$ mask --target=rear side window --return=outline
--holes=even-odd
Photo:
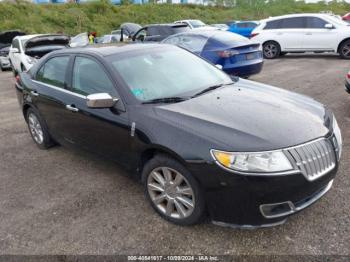
[[[59,87],[64,88],[65,84],[65,80],[66,72],[68,65],[70,57],[68,56],[58,56],[60,57],[55,57],[50,59],[42,66],[37,74],[36,80],[45,83]]]
[[[305,21],[305,17],[296,17],[292,18],[286,18],[281,20],[280,28],[285,29],[294,29],[305,28],[306,24]]]
[[[73,74],[72,91],[84,95],[88,95],[98,93],[107,93],[113,96],[117,96],[117,94],[113,84],[109,77],[107,75],[103,68],[99,63],[92,59],[84,57],[76,57],[74,65]]]
[[[280,27],[281,20],[272,20],[274,21],[269,21],[267,22],[265,28],[264,26],[264,30],[275,29],[279,29]]]
[[[329,23],[324,20],[320,18],[316,17],[308,17],[306,18],[307,22],[307,28],[322,29],[324,29],[326,24]]]

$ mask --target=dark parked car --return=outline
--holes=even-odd
[[[118,47],[92,47],[60,50],[50,53],[42,59],[27,73],[22,73],[17,77],[16,88],[20,105],[34,141],[40,148],[46,149],[56,143],[83,148],[97,153],[118,162],[135,173],[144,183],[146,196],[155,210],[164,218],[176,224],[187,225],[200,222],[207,214],[214,223],[221,225],[253,227],[277,225],[284,222],[286,217],[314,203],[330,189],[338,168],[342,145],[341,134],[333,113],[311,98],[273,87],[229,76],[201,58],[175,46],[155,44],[137,44]]]
[[[259,73],[262,69],[263,63],[263,56],[260,44],[252,42],[251,40],[234,33],[217,30],[203,31],[195,31],[191,31],[182,33],[171,36],[162,41],[162,43],[173,44],[184,48],[208,60],[214,64],[221,66],[226,73],[243,77],[248,77],[251,75]]]
[[[150,42],[159,42],[171,35],[172,35],[190,30],[186,24],[154,24],[152,25],[148,25],[140,29],[133,36],[133,41]]]

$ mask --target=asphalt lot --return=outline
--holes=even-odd
[[[13,78],[11,72],[0,73],[0,254],[164,254],[206,254],[210,255],[227,254],[330,254],[350,255],[350,173],[350,143],[350,95],[344,91],[344,76],[350,68],[350,62],[331,55],[288,55],[281,59],[266,62],[262,73],[252,79],[308,95],[324,103],[334,111],[342,131],[344,142],[342,164],[337,177],[330,192],[313,206],[290,218],[286,224],[273,228],[254,230],[242,230],[218,227],[211,224],[204,224],[192,227],[181,227],[170,224],[160,218],[145,201],[142,186],[129,177],[116,165],[88,153],[75,151],[62,147],[56,147],[46,151],[39,150],[31,139],[16,100]]]

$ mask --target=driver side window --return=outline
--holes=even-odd
[[[107,93],[114,97],[118,96],[113,83],[108,76],[99,63],[92,59],[84,57],[76,57],[74,63],[72,85],[72,91],[85,96],[92,94],[99,93]]]

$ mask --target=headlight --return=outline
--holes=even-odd
[[[219,164],[229,169],[235,170],[240,172],[253,173],[268,173],[281,172],[293,170],[293,168],[290,162],[287,158],[282,151],[273,151],[254,153],[239,153],[226,152],[215,150],[211,150],[212,155],[214,159]]]
[[[340,159],[342,152],[342,139],[341,132],[336,119],[334,115],[333,117],[333,131],[336,141],[338,148],[337,147],[338,160]]]

